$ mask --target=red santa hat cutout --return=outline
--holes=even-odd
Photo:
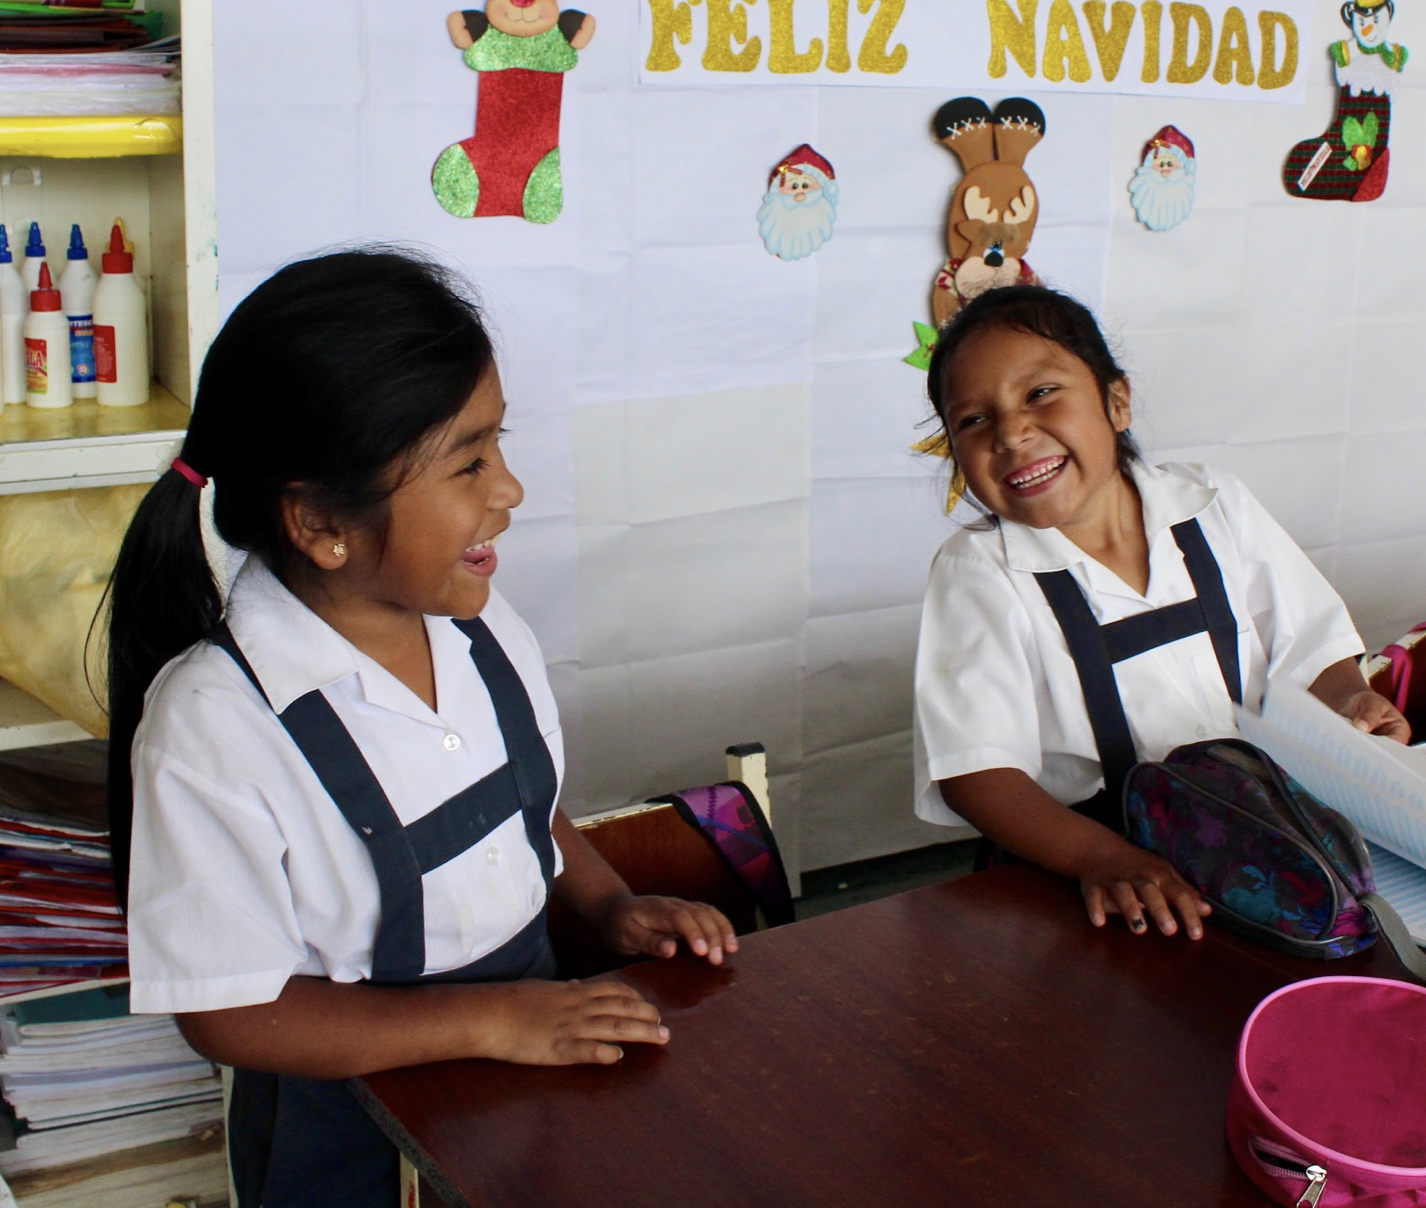
[[[1153,231],[1167,231],[1189,217],[1193,204],[1196,179],[1196,160],[1192,141],[1174,126],[1166,124],[1144,145],[1140,163],[1129,186],[1133,207],[1138,218]]]
[[[768,251],[784,260],[797,260],[812,254],[832,237],[839,189],[831,163],[806,143],[787,155],[770,171],[766,193],[758,212],[759,232]]]

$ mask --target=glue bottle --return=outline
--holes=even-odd
[[[25,251],[25,259],[21,271],[22,277],[27,295],[39,287],[40,270],[46,263],[46,251],[38,222],[30,222],[28,240]]]
[[[20,273],[15,265],[5,226],[0,223],[0,405],[23,403],[26,397],[26,362],[22,326],[29,309],[28,300]]]
[[[79,225],[72,224],[66,265],[59,282],[63,310],[70,327],[73,396],[77,399],[95,398],[97,387],[95,373],[93,320],[93,299],[96,283]]]
[[[109,249],[103,253],[101,261],[102,273],[93,294],[93,319],[98,403],[109,406],[132,406],[147,403],[150,393],[150,371],[147,328],[147,309],[143,292],[135,280],[133,253],[124,250],[123,234],[117,222],[111,230]]]
[[[23,322],[27,378],[26,403],[35,408],[62,408],[72,404],[69,324],[63,313],[60,292],[54,288],[48,265],[41,263],[39,285],[30,295],[30,312]]]

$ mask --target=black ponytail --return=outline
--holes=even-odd
[[[125,901],[131,831],[132,783],[130,762],[131,744],[141,717],[144,694],[157,673],[169,660],[210,633],[222,614],[222,599],[205,554],[200,526],[199,487],[170,468],[144,497],[123,540],[106,597],[110,638],[107,651],[109,704],[108,796],[111,843],[120,900]]]
[[[213,521],[223,541],[262,559],[284,581],[303,571],[304,560],[287,539],[281,516],[282,499],[296,495],[354,524],[381,527],[387,499],[409,471],[426,436],[455,418],[493,361],[493,348],[477,305],[463,282],[436,263],[404,249],[371,248],[332,253],[289,265],[254,290],[231,314],[205,357],[182,459],[196,473],[213,481]],[[132,809],[131,746],[142,714],[144,694],[163,664],[211,634],[221,618],[224,603],[204,552],[197,484],[170,468],[145,497],[125,537],[108,593],[110,740],[109,810],[115,868],[122,902],[126,894]]]

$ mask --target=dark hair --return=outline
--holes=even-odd
[[[213,523],[225,542],[261,558],[282,578],[299,572],[304,560],[287,539],[280,502],[295,495],[356,525],[382,525],[386,500],[411,468],[425,436],[455,418],[493,361],[493,349],[478,307],[458,278],[434,262],[407,250],[377,247],[335,252],[288,265],[254,290],[230,315],[206,355],[181,459],[213,484]],[[132,807],[131,748],[148,686],[164,663],[213,632],[225,606],[203,549],[198,486],[170,467],[145,496],[125,536],[108,592],[109,801],[112,849],[122,902],[126,890]]]
[[[990,289],[969,301],[941,327],[928,369],[927,392],[949,451],[950,434],[946,424],[951,369],[956,353],[974,336],[984,331],[1006,328],[1046,339],[1065,349],[1085,364],[1095,379],[1108,412],[1111,387],[1128,377],[1110,350],[1090,310],[1069,295],[1040,285],[1014,285]],[[1135,441],[1127,430],[1117,433],[1116,450],[1120,471],[1127,473],[1131,464],[1142,456]]]
[[[1350,28],[1352,24],[1352,17],[1355,12],[1359,12],[1365,15],[1375,12],[1383,6],[1387,9],[1389,18],[1394,19],[1394,5],[1393,0],[1385,0],[1384,5],[1379,4],[1374,6],[1348,0],[1342,6],[1340,11],[1341,19]]]

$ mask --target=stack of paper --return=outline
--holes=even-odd
[[[107,831],[99,823],[55,818],[0,802],[0,997],[97,978],[126,976],[127,940],[113,879]]]
[[[177,74],[178,46],[176,38],[134,50],[84,53],[0,53],[0,116],[72,116],[167,115],[180,113],[180,88]],[[4,26],[0,21],[0,40]]]
[[[1339,811],[1359,829],[1372,851],[1377,891],[1401,916],[1416,943],[1426,946],[1426,749],[1412,748],[1361,732],[1306,691],[1286,682],[1271,685],[1260,716],[1240,709],[1237,719],[1244,738],[1265,750],[1319,800]]]
[[[221,1082],[213,1065],[188,1048],[170,1016],[130,1016],[126,987],[111,987],[7,1005],[0,1014],[0,1089],[13,1117],[15,1148],[0,1152],[0,1171],[6,1178],[99,1157],[122,1149],[202,1135],[220,1127],[222,1112]]]
[[[102,4],[83,0],[0,0],[0,51],[81,52],[96,50],[124,50],[145,44],[158,37],[162,22],[162,13],[145,13],[143,0],[102,0]]]

